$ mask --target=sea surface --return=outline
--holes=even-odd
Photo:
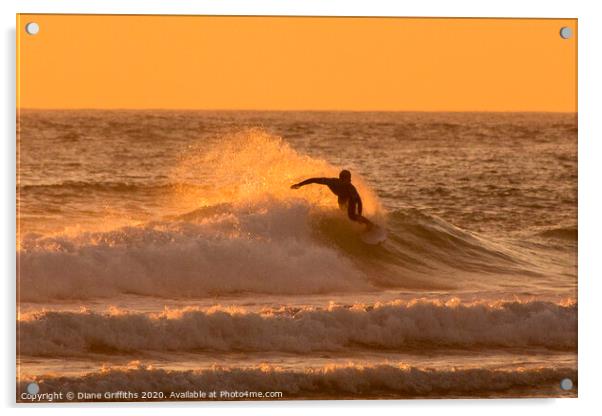
[[[37,381],[41,392],[129,393],[162,392],[152,400],[167,400],[174,391],[232,392],[282,392],[282,399],[444,398],[469,397],[575,397],[577,386],[577,115],[548,113],[447,113],[21,110],[18,119],[17,226],[17,256],[18,262],[17,401],[30,382]],[[365,215],[388,230],[388,239],[378,246],[362,242],[363,226],[349,221],[327,188],[313,184],[294,191],[289,185],[313,176],[335,177],[341,169],[349,169],[363,200]],[[574,387],[566,392],[559,387],[561,379],[570,378]],[[102,400],[125,400],[117,393]]]

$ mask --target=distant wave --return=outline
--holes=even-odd
[[[577,381],[577,371],[569,368],[545,368],[506,370],[484,369],[468,369],[434,370],[392,365],[362,366],[331,366],[303,371],[293,371],[265,365],[257,368],[216,368],[199,371],[173,371],[149,368],[140,365],[129,369],[103,371],[79,377],[41,377],[36,380],[40,387],[40,393],[72,391],[94,393],[127,391],[132,392],[157,391],[164,392],[168,398],[171,392],[200,391],[255,392],[279,391],[283,393],[282,399],[301,398],[391,398],[457,396],[462,397],[477,397],[495,394],[502,396],[506,394],[516,397],[516,389],[520,389],[522,396],[559,396],[565,394],[559,387],[559,381],[567,377]],[[29,380],[22,380],[18,386],[18,401],[25,390]]]
[[[576,242],[578,238],[578,230],[576,225],[574,226],[570,226],[553,228],[539,232],[537,235],[541,237],[562,240],[574,241]]]
[[[327,309],[291,308],[260,313],[254,313],[239,309],[224,309],[202,310],[191,308],[154,314],[128,313],[103,314],[88,312],[48,312],[35,314],[18,322],[20,354],[36,356],[50,356],[77,355],[91,353],[131,353],[142,350],[165,351],[278,351],[296,353],[305,353],[319,351],[341,351],[347,349],[405,350],[457,347],[467,348],[542,347],[553,349],[576,349],[577,305],[564,306],[542,301],[489,303],[481,302],[464,304],[453,301],[447,303],[417,300],[409,303],[399,301],[371,306],[331,307]]]
[[[66,181],[54,183],[45,183],[19,186],[20,191],[26,193],[55,193],[59,197],[64,197],[65,193],[71,193],[75,195],[81,195],[82,192],[99,192],[122,193],[124,194],[140,192],[151,193],[168,192],[172,190],[184,191],[197,190],[203,188],[198,185],[187,183],[175,183],[158,180],[154,183],[132,182],[108,181]]]

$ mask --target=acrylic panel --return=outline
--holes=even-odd
[[[91,15],[17,15],[17,402],[292,400],[577,397],[577,19],[509,19]]]

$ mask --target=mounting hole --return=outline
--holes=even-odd
[[[573,386],[573,383],[571,379],[569,378],[565,378],[561,380],[560,385],[561,389],[567,391],[572,390]]]
[[[37,383],[33,382],[27,385],[27,392],[32,395],[38,394],[39,390],[39,386]]]
[[[25,31],[30,35],[36,35],[39,31],[40,29],[39,24],[38,24],[34,22],[29,22],[31,23],[27,23],[25,27]]]
[[[572,29],[569,27],[562,27],[560,30],[560,34],[561,38],[566,39],[568,39],[572,37]]]

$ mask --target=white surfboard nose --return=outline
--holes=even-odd
[[[375,225],[373,227],[363,233],[361,237],[362,241],[368,244],[375,245],[384,242],[387,238],[387,231],[385,228]]]

